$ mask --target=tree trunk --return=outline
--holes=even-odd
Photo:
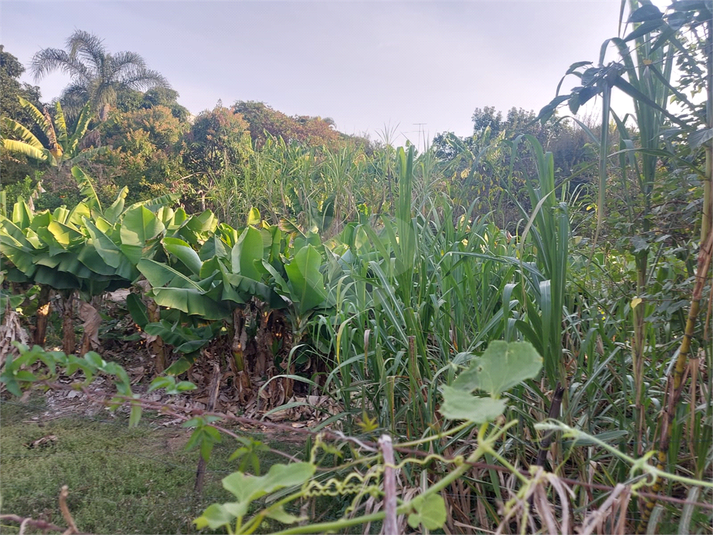
[[[155,355],[155,370],[157,375],[163,373],[166,368],[166,355],[165,346],[162,339],[159,337],[155,337],[157,338],[150,343],[149,348],[151,354]],[[146,297],[147,312],[148,318],[150,323],[160,322],[160,309],[156,302],[151,297]]]
[[[33,344],[44,347],[50,307],[51,287],[44,285],[41,288],[38,298],[38,306],[36,316],[36,323],[33,340]]]
[[[79,310],[79,316],[83,323],[83,334],[79,356],[82,356],[93,349],[99,349],[100,343],[98,336],[102,319],[97,309],[88,302],[80,301]]]
[[[244,353],[247,342],[246,322],[243,309],[239,307],[233,311],[233,339],[231,344],[231,348],[233,355],[233,364],[235,372],[235,384],[238,399],[241,403],[245,403],[250,399],[252,388],[249,373],[247,369],[244,357]]]
[[[75,292],[71,290],[70,292],[65,300],[63,316],[63,350],[65,354],[69,355],[74,353],[76,349],[76,337],[74,329],[74,313],[73,315]]]

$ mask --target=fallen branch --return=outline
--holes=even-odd
[[[24,535],[25,530],[28,526],[39,530],[46,531],[62,532],[65,535],[76,535],[80,533],[76,525],[67,505],[66,500],[68,496],[68,488],[65,484],[61,489],[59,496],[59,505],[62,516],[69,527],[65,529],[52,523],[41,520],[36,520],[29,517],[23,517],[13,514],[4,514],[0,515],[0,521],[8,521],[20,524],[19,535]]]

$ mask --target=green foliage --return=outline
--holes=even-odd
[[[248,122],[251,136],[256,147],[262,147],[266,142],[268,137],[281,138],[288,144],[294,141],[314,147],[328,146],[333,148],[339,145],[340,137],[337,131],[332,129],[333,122],[319,117],[298,116],[290,117],[261,102],[247,101],[238,101],[234,106],[234,111],[242,116]]]
[[[509,343],[500,341],[492,341],[481,357],[476,357],[472,359],[469,367],[459,375],[452,385],[443,387],[443,404],[440,411],[447,419],[464,419],[476,424],[481,424],[493,421],[504,412],[506,405],[504,400],[499,399],[502,393],[523,381],[537,376],[542,366],[542,359],[531,344],[524,342]],[[475,397],[470,394],[474,389],[487,393],[491,397]]]
[[[205,353],[236,366],[241,397],[258,394],[271,414],[307,404],[291,398],[303,385],[338,402],[340,409],[320,425],[339,421],[345,431],[369,436],[386,430],[412,447],[428,446],[428,460],[404,459],[399,465],[405,484],[422,489],[398,505],[413,529],[439,530],[449,513],[468,525],[499,521],[491,500],[501,499],[507,512],[528,501],[539,483],[514,468],[541,463],[549,443],[555,443],[548,456],[558,474],[606,485],[631,480],[631,464],[654,442],[657,414],[671,414],[670,464],[701,478],[710,468],[711,390],[705,370],[711,366],[711,354],[703,328],[688,337],[706,365],[690,369],[696,381],[680,391],[684,405],[674,414],[665,410],[667,367],[683,332],[692,284],[700,205],[711,203],[703,162],[712,139],[691,91],[704,89],[702,39],[679,31],[709,23],[706,2],[679,2],[667,10],[633,2],[624,34],[605,43],[598,65],[580,61],[567,71],[578,83],[543,109],[539,125],[531,113],[513,109],[505,117],[493,109],[475,110],[473,137],[439,136],[428,151],[349,142],[321,118],[290,118],[262,104],[247,101],[201,114],[190,127],[174,111],[175,95],[129,93],[100,131],[112,148],[97,165],[108,182],[98,184],[82,171],[73,171],[82,199],[69,209],[36,210],[21,198],[0,225],[0,246],[12,282],[32,282],[92,294],[139,281],[161,310],[152,318],[137,293],[127,298],[127,309],[144,332],[161,338],[180,358],[150,387],[176,394],[192,386],[177,377]],[[347,530],[357,524],[383,521],[383,513],[354,517],[366,496],[383,497],[379,479],[385,468],[378,455],[352,456],[360,471],[317,475],[317,450],[332,460],[347,455],[346,449],[317,442],[303,474],[291,486],[259,472],[260,442],[245,438],[235,453],[243,473],[225,480],[238,501],[209,507],[197,525],[251,533],[267,519],[290,525],[298,520],[289,502],[333,494],[351,502],[339,519],[315,525],[286,527],[285,533]],[[602,126],[555,119],[555,110],[566,103],[573,114],[595,95],[603,96]],[[195,429],[189,444],[207,457],[220,439],[217,420],[201,416],[189,422]],[[500,463],[518,482],[517,497],[507,503],[499,476],[460,463],[466,459]],[[588,435],[565,441],[540,424],[550,409],[555,415]],[[36,378],[11,358],[2,381],[16,394]],[[611,105],[610,94],[618,89],[634,99],[635,114],[621,117]],[[578,513],[603,496],[583,487],[575,489]],[[187,208],[170,209],[176,197],[134,202],[181,189]],[[93,356],[72,363],[92,375],[106,366]],[[462,478],[457,508],[444,488]],[[285,393],[281,408],[266,398],[277,384]],[[141,416],[141,401],[130,398],[132,424]],[[63,112],[55,111],[57,143],[63,136]],[[680,84],[671,81],[674,64],[684,73]],[[686,116],[669,107],[672,98],[689,111]],[[694,444],[685,458],[674,453],[686,443]],[[560,414],[555,393],[558,382],[563,388]],[[594,152],[599,155],[599,176],[593,176]],[[683,515],[686,527],[694,516],[689,507]],[[616,61],[605,62],[607,50],[615,51]],[[250,368],[257,352],[263,367]],[[503,416],[517,421],[500,427]],[[543,367],[543,381],[532,381]],[[446,461],[456,451],[462,460]]]
[[[211,111],[205,111],[196,117],[187,136],[188,151],[187,152],[188,166],[190,170],[210,180],[216,176],[232,168],[244,165],[252,150],[248,124],[238,112],[220,106]]]
[[[37,128],[47,140],[46,145],[26,127],[9,117],[4,118],[5,130],[17,139],[2,138],[4,148],[14,154],[19,154],[46,164],[57,167],[66,162],[71,164],[91,157],[104,151],[104,149],[82,149],[80,143],[86,135],[91,117],[88,105],[82,108],[73,131],[69,133],[67,129],[61,105],[58,101],[55,106],[55,117],[53,121],[46,108],[41,112],[31,103],[21,97],[17,97],[21,106],[25,109]]]
[[[409,526],[415,529],[420,525],[426,530],[432,530],[440,528],[445,524],[447,517],[446,507],[443,498],[437,494],[432,494],[425,498],[417,498],[411,503],[415,511],[408,516],[408,522]]]

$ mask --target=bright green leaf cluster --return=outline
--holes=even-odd
[[[220,504],[214,504],[208,507],[201,516],[194,521],[199,529],[206,527],[217,529],[227,525],[237,519],[240,526],[243,518],[248,512],[249,507],[252,502],[268,494],[283,488],[299,486],[303,484],[311,478],[317,468],[311,463],[301,462],[286,465],[282,464],[276,464],[272,466],[266,475],[258,477],[237,472],[230,475],[223,479],[223,487],[237,498],[235,502]],[[294,523],[300,519],[296,516],[288,514],[281,505],[276,504],[263,511],[264,516],[285,523]]]
[[[501,394],[524,380],[535,377],[542,367],[542,358],[529,342],[516,342],[492,341],[482,356],[471,359],[470,366],[457,377],[451,386],[445,386],[442,390],[444,401],[440,411],[446,418],[467,420],[477,424],[493,421],[504,412],[506,405],[505,400],[499,399]],[[476,390],[487,393],[488,397],[478,397],[471,394]]]

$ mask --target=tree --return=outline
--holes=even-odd
[[[0,44],[0,117],[8,118],[23,124],[32,124],[30,116],[21,105],[18,96],[23,98],[37,107],[41,107],[39,88],[25,83],[20,83],[19,78],[23,73],[25,69],[15,56],[5,51],[4,46]],[[31,161],[21,155],[13,154],[3,149],[0,153],[1,184],[8,196],[8,205],[13,206],[15,196],[19,193],[28,196],[32,187],[32,180],[26,177],[33,175],[38,171],[37,166]],[[8,130],[4,124],[0,121],[0,139],[8,136]],[[40,135],[39,131],[32,129],[34,134]],[[14,191],[19,187],[21,191]]]
[[[148,69],[142,57],[133,52],[108,53],[100,37],[77,29],[67,40],[67,50],[51,48],[42,49],[33,56],[31,69],[37,81],[52,71],[60,70],[70,75],[73,80],[60,96],[69,115],[75,116],[86,102],[90,102],[92,109],[98,112],[100,119],[104,122],[111,107],[116,105],[118,95],[127,89],[138,90],[145,90],[157,87],[170,87],[163,75]]]
[[[170,108],[173,116],[182,122],[186,122],[190,114],[189,110],[176,102],[179,95],[178,91],[165,87],[156,87],[144,92],[127,89],[118,95],[117,110],[124,113],[131,112],[143,109],[150,109],[159,106],[164,106]]]
[[[538,122],[534,112],[512,107],[505,116],[493,107],[481,108],[476,108],[472,117],[474,127],[472,136],[461,138],[450,132],[441,133],[434,138],[431,149],[439,161],[443,173],[448,177],[447,188],[450,196],[465,208],[473,202],[477,213],[492,212],[498,224],[514,231],[514,226],[521,216],[517,203],[526,209],[530,209],[525,180],[536,170],[535,154],[526,145],[517,158],[513,160],[512,143],[517,136],[530,134],[548,151],[553,153],[555,165],[554,173],[557,187],[566,181],[570,189],[591,181],[592,173],[586,173],[595,158],[587,146],[587,135],[552,117],[543,123]]]
[[[218,174],[232,166],[244,164],[252,150],[250,136],[249,124],[243,119],[242,115],[228,108],[217,106],[214,110],[202,112],[195,120],[187,137],[188,151],[188,164],[191,170],[200,175]]]
[[[140,108],[135,111],[123,113],[113,113],[100,127],[102,140],[109,149],[97,162],[97,167],[91,170],[97,181],[99,194],[104,199],[108,199],[116,195],[117,190],[126,186],[130,191],[127,202],[134,202],[172,192],[183,191],[188,185],[182,179],[187,173],[183,163],[183,138],[190,125],[181,121],[172,114],[172,110],[165,106],[160,105],[148,108]]]
[[[21,122],[27,116],[22,106],[19,104],[18,97],[22,97],[39,107],[40,92],[38,87],[19,82],[19,77],[24,73],[25,69],[15,56],[9,53],[4,51],[4,45],[0,45],[0,116],[4,117],[8,117]]]
[[[331,118],[324,119],[320,117],[300,116],[291,117],[261,102],[249,101],[238,101],[234,106],[234,111],[241,114],[248,123],[252,138],[258,148],[263,146],[268,135],[282,138],[288,143],[295,141],[314,147],[326,146],[332,148],[343,145],[343,136],[333,128],[334,122]]]

